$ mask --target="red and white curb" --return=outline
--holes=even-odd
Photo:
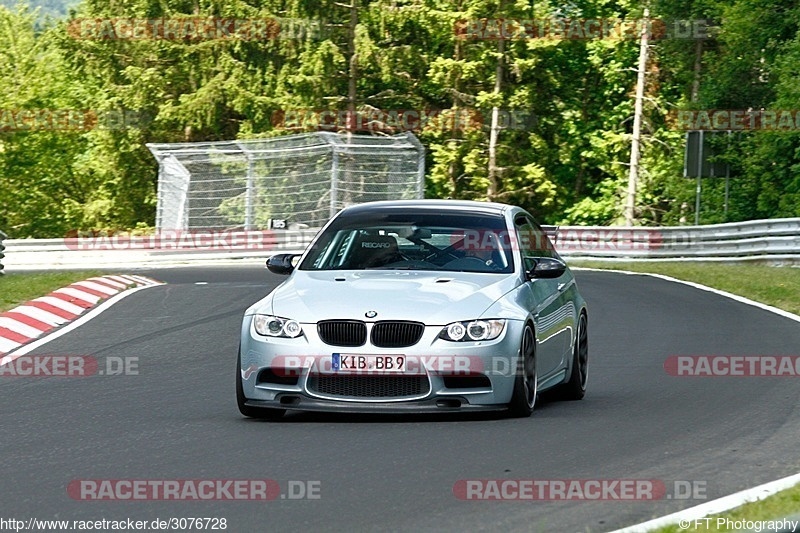
[[[38,338],[52,330],[71,322],[101,302],[127,290],[159,285],[164,283],[143,276],[133,275],[106,275],[77,282],[0,314],[0,357]]]

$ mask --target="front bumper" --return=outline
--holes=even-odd
[[[327,346],[319,337],[314,324],[303,324],[304,334],[297,338],[268,338],[254,333],[251,316],[245,316],[242,324],[241,369],[240,379],[247,405],[254,407],[315,411],[331,411],[361,413],[372,412],[397,413],[410,412],[477,411],[504,411],[512,396],[524,322],[508,319],[502,334],[492,341],[452,342],[437,338],[442,326],[427,326],[420,340],[414,346],[402,348],[379,348],[368,343],[358,347]],[[385,374],[381,377],[345,374],[322,368],[335,352],[351,355],[403,355],[415,369],[407,374]],[[287,361],[291,361],[291,369],[286,369]],[[340,387],[339,381],[348,383]],[[327,386],[319,386],[323,380]]]

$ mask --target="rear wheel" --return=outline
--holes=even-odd
[[[528,417],[532,414],[538,391],[535,349],[535,337],[531,325],[526,323],[520,346],[520,356],[518,360],[517,370],[512,398],[509,404],[509,414],[513,417]]]
[[[241,414],[247,417],[253,418],[274,420],[279,419],[287,412],[283,409],[263,408],[249,406],[245,404],[246,400],[244,393],[242,384],[241,361],[241,353],[237,357],[236,388],[236,395],[238,408]]]
[[[587,379],[588,379],[588,343],[587,320],[586,314],[581,313],[578,325],[573,355],[572,369],[569,381],[562,385],[559,392],[562,399],[567,400],[580,400],[585,396]]]

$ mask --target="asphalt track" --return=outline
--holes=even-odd
[[[702,503],[703,499],[664,499],[656,501],[460,501],[451,492],[456,481],[471,479],[663,479],[670,494],[675,480],[702,485],[709,500],[800,471],[800,378],[690,378],[669,376],[662,365],[669,355],[800,355],[800,323],[708,292],[650,277],[594,272],[575,273],[590,310],[590,375],[588,396],[581,402],[542,401],[530,419],[509,419],[493,416],[363,416],[297,413],[278,423],[243,419],[236,409],[233,384],[240,318],[245,307],[267,293],[281,279],[258,266],[143,270],[137,272],[169,283],[130,295],[90,322],[36,350],[35,354],[63,354],[138,358],[138,375],[80,377],[0,377],[0,438],[0,517],[80,520],[226,517],[229,531],[593,531],[607,531]],[[258,502],[222,501],[83,501],[71,499],[66,489],[72,479],[264,479],[277,480],[285,494],[289,481],[319,481],[320,499]]]

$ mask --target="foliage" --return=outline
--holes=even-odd
[[[279,120],[290,110],[408,110],[435,112],[438,116],[416,132],[428,150],[426,196],[515,202],[530,209],[543,223],[620,224],[628,172],[638,43],[637,39],[471,39],[455,30],[479,19],[536,19],[556,21],[641,18],[645,2],[634,0],[575,0],[571,2],[504,0],[353,0],[354,10],[335,0],[132,0],[128,1],[84,0],[78,5],[50,1],[45,10],[66,18],[45,18],[21,4],[0,8],[0,185],[3,196],[0,225],[11,237],[56,237],[77,230],[154,224],[158,167],[144,143],[199,141],[276,136],[298,131]],[[720,29],[698,48],[696,39],[652,40],[647,75],[643,147],[636,216],[641,225],[693,222],[695,182],[682,177],[684,138],[668,118],[676,109],[800,109],[800,87],[796,83],[800,61],[800,2],[777,0],[652,0],[651,16],[669,22],[678,19],[708,19]],[[724,158],[733,168],[726,213],[724,180],[703,180],[702,223],[800,215],[800,132],[753,132],[739,135]],[[88,38],[79,31],[81,19],[214,17],[281,21],[281,33],[254,39],[126,39]],[[124,110],[126,122],[83,128],[4,128],[20,111],[89,110],[88,117],[107,117]],[[521,119],[491,135],[492,112]]]

